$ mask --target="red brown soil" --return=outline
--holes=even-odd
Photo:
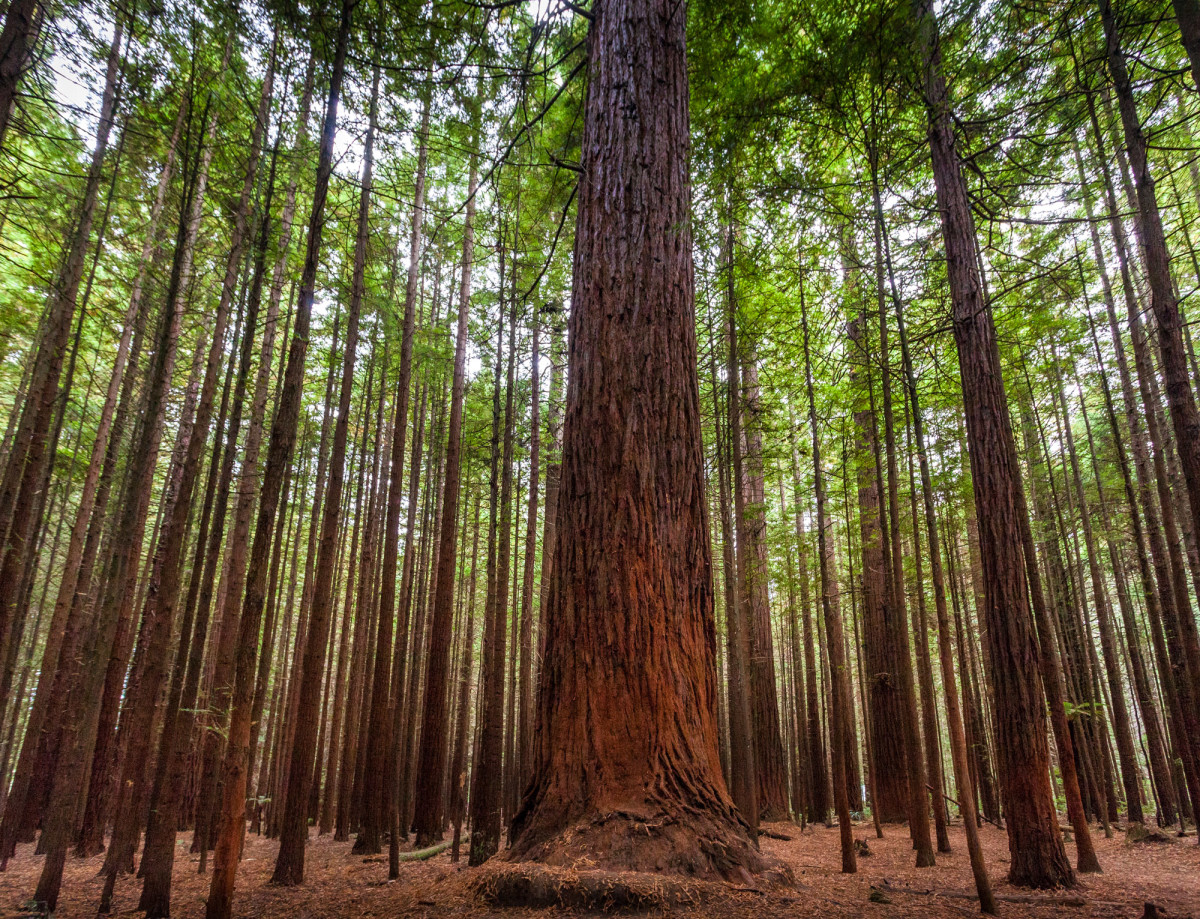
[[[790,841],[762,839],[763,851],[787,864],[795,873],[797,888],[791,891],[748,892],[727,886],[701,906],[673,908],[666,914],[714,919],[766,919],[770,917],[909,917],[920,918],[978,916],[977,904],[963,896],[974,891],[961,827],[951,827],[952,855],[939,855],[936,868],[917,870],[906,830],[901,826],[887,828],[885,839],[877,840],[869,823],[856,826],[855,838],[867,840],[872,855],[860,859],[858,875],[841,876],[838,830],[777,824],[769,829],[793,837]],[[310,839],[304,886],[287,888],[269,886],[278,843],[252,835],[238,877],[235,916],[274,919],[345,919],[364,917],[410,917],[563,916],[580,914],[569,910],[488,909],[474,894],[470,885],[476,871],[451,864],[448,851],[428,861],[402,863],[400,880],[387,882],[387,861],[351,856],[351,843],[333,843],[330,836]],[[1096,846],[1105,874],[1082,877],[1076,890],[1044,893],[1011,888],[1004,880],[1008,865],[1007,841],[1004,832],[985,825],[981,835],[1003,917],[1141,917],[1146,901],[1155,903],[1172,919],[1188,916],[1200,919],[1200,849],[1194,836],[1162,843],[1127,844],[1121,833],[1109,840],[1096,833]],[[57,918],[94,919],[102,883],[96,876],[104,857],[68,861]],[[42,861],[31,845],[20,847],[7,872],[0,875],[0,919],[30,914],[20,908],[35,888]],[[196,875],[197,857],[188,855],[189,837],[179,835],[172,914],[179,919],[203,917],[210,877]],[[115,916],[135,916],[140,882],[125,877],[118,883]],[[890,904],[870,902],[872,886],[881,889]],[[1067,843],[1068,854],[1074,859],[1074,845]]]

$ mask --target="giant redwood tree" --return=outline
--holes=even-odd
[[[690,214],[688,87],[683,4],[674,0],[603,0],[592,7],[570,330],[570,351],[554,581],[550,590],[531,782],[513,822],[508,859],[568,865],[585,856],[601,867],[718,876],[765,867],[724,785],[718,752],[712,579],[704,494],[696,356]]]

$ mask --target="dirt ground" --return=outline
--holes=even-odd
[[[715,919],[765,919],[769,917],[956,917],[978,915],[977,904],[967,896],[974,891],[961,827],[951,828],[952,854],[939,856],[936,868],[917,870],[904,826],[885,827],[885,839],[877,840],[870,824],[860,824],[854,836],[867,840],[872,855],[860,859],[858,875],[842,876],[837,829],[773,825],[770,830],[793,837],[789,840],[762,839],[763,850],[791,866],[797,882],[796,889],[754,892],[728,887],[700,906],[671,908],[667,914]],[[490,909],[476,897],[470,883],[475,871],[451,863],[448,851],[425,862],[402,862],[400,880],[388,883],[386,861],[352,856],[350,843],[334,843],[329,836],[311,839],[303,887],[279,888],[268,885],[277,846],[274,841],[251,836],[238,880],[235,916],[277,919],[349,919],[353,917],[417,917],[556,916],[579,915],[569,910]],[[1200,849],[1194,836],[1162,843],[1129,844],[1119,832],[1110,840],[1097,833],[1096,843],[1104,874],[1082,877],[1076,890],[1044,893],[1013,889],[1004,880],[1008,864],[1007,839],[1002,831],[985,825],[981,834],[1002,916],[1052,917],[1142,917],[1145,902],[1153,902],[1171,919],[1200,918]],[[87,860],[69,860],[57,917],[64,919],[93,919],[102,886],[96,876],[103,856]],[[23,845],[6,873],[0,874],[0,919],[31,915],[21,907],[34,890],[43,859]],[[189,839],[181,833],[176,859],[173,916],[182,919],[203,918],[209,878],[196,874],[198,859],[188,854]],[[141,883],[123,878],[117,886],[116,915],[134,915]]]

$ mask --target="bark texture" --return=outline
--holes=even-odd
[[[608,0],[593,7],[575,265],[555,582],[550,593],[532,778],[514,822],[508,859],[568,864],[585,855],[604,867],[721,877],[764,868],[726,789],[718,753],[712,580],[704,497],[695,335],[688,176],[688,107],[684,8],[672,0]]]
[[[948,268],[978,522],[985,600],[982,606],[1000,773],[1011,856],[1010,882],[1036,887],[1072,886],[1075,878],[1063,848],[1049,775],[1049,756],[1041,680],[1037,677],[1038,649],[1026,583],[1019,516],[1024,504],[1015,457],[995,329],[983,289],[973,220],[953,131],[948,93],[942,71],[932,0],[917,0],[913,7],[924,70],[923,79],[931,153]]]

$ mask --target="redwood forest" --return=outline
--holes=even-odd
[[[0,919],[125,915],[161,919],[549,916],[631,912],[690,917],[1200,917],[1200,357],[1200,0],[0,0]]]

